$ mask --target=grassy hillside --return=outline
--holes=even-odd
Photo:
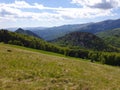
[[[117,29],[109,30],[95,34],[101,38],[103,38],[107,43],[112,45],[116,47],[119,47],[120,49],[120,28]]]
[[[81,58],[80,60],[71,58],[63,57],[55,55],[53,55],[47,52],[36,52],[36,50],[29,49],[23,48],[18,48],[17,46],[13,46],[4,44],[0,44],[0,90],[120,90],[120,69],[119,67],[115,67],[104,65],[89,62],[83,61]]]

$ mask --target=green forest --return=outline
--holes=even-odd
[[[104,51],[91,50],[85,49],[73,49],[66,47],[61,47],[54,44],[50,43],[47,42],[42,39],[31,36],[20,34],[13,32],[12,32],[5,30],[0,30],[0,42],[2,42],[8,44],[18,45],[31,48],[42,50],[53,52],[65,55],[66,56],[74,57],[78,58],[82,58],[86,60],[90,60],[92,62],[99,62],[103,64],[113,65],[116,66],[120,66],[120,53],[116,53],[120,51],[108,51],[110,52]]]
[[[118,29],[114,29],[101,32],[97,33],[96,35],[104,40],[105,40],[105,42],[114,46],[120,48],[120,28],[116,28]]]

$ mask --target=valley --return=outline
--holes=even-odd
[[[120,0],[0,0],[0,90],[120,90]]]
[[[120,82],[120,39],[120,19],[116,20],[108,20],[100,22],[94,23],[79,24],[71,25],[66,25],[55,27],[50,28],[46,27],[42,28],[43,27],[20,28],[14,29],[14,31],[3,29],[0,30],[0,89],[3,90],[119,90],[120,88],[119,84]]]

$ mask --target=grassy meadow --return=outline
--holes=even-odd
[[[1,43],[0,46],[0,90],[120,90],[120,68],[111,66],[94,63],[81,59],[66,57],[63,55],[56,54],[48,52],[26,48],[18,46],[10,45]]]

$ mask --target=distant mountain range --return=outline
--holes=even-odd
[[[66,25],[54,27],[47,28],[49,27],[34,27],[22,28],[25,30],[29,30],[33,32],[37,35],[45,40],[49,41],[52,40],[56,39],[65,35],[72,32],[77,31],[87,32],[95,34],[96,33],[104,31],[113,29],[118,28],[120,28],[120,19],[116,19],[118,20],[109,20],[93,23],[78,24],[70,25]],[[9,30],[11,30],[10,27]]]
[[[23,30],[22,28],[19,28],[14,32],[27,35],[32,36],[39,38],[41,38],[41,37],[31,31],[27,30]]]
[[[64,35],[69,33],[72,32],[76,31],[89,32],[94,34],[99,32],[113,29],[118,28],[120,28],[120,19],[116,19],[118,20],[108,20],[100,22],[94,23],[80,24],[70,25],[66,25],[55,27],[49,28],[42,30],[38,30],[32,31],[35,33],[39,36],[48,41],[51,40],[53,40],[59,37],[65,36]]]
[[[88,23],[86,24],[78,24],[70,25],[66,25],[55,27],[48,28],[43,30],[39,30],[33,31],[35,33],[40,36],[44,39],[48,41],[51,40],[53,40],[59,37],[64,36],[64,35],[69,33],[72,32],[77,31],[79,29],[83,27],[85,27],[90,24],[92,23]]]
[[[104,42],[108,42],[107,43],[112,45],[116,47],[119,47],[120,49],[120,28],[116,28],[118,29],[109,30],[97,33],[96,35],[104,40],[106,41]]]
[[[36,30],[34,31],[39,30],[43,30],[49,28],[47,27],[22,27],[22,29],[27,30],[33,31]],[[4,28],[10,31],[15,31],[20,27],[15,27],[11,28]]]

